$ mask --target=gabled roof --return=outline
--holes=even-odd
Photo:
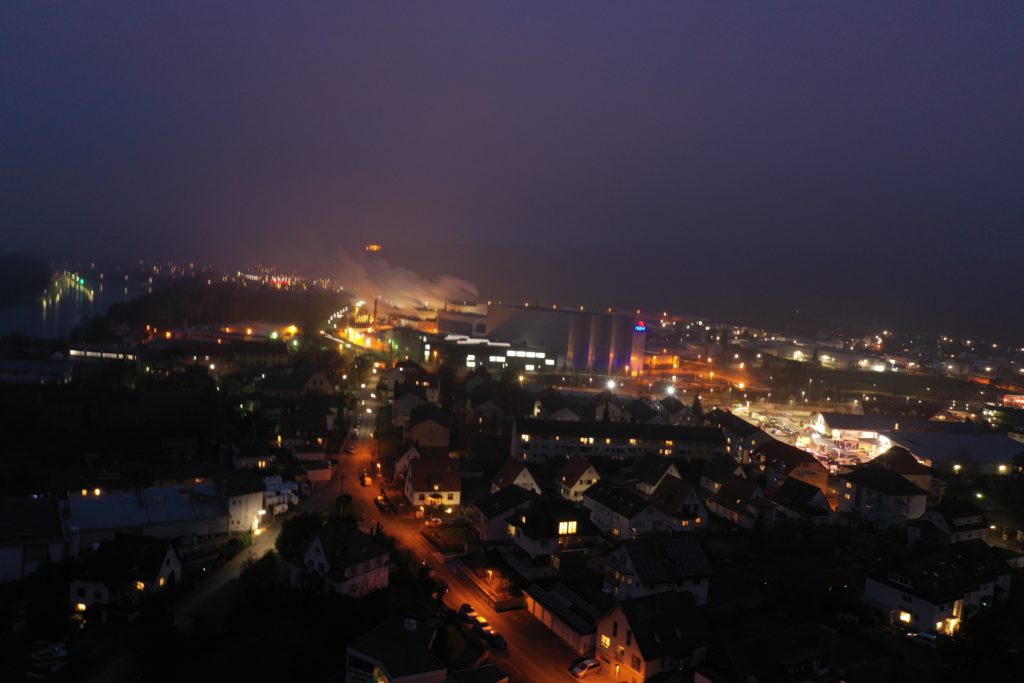
[[[347,518],[332,518],[318,531],[317,536],[323,549],[325,560],[329,563],[332,573],[343,573],[346,568],[355,566],[374,558],[388,554],[387,550],[372,537],[359,530],[354,520]]]
[[[559,537],[559,522],[577,521],[575,537],[580,538],[599,535],[599,531],[591,520],[586,510],[581,509],[569,501],[561,499],[544,499],[538,498],[525,510],[515,514],[508,519],[509,523],[519,529],[523,535],[533,540],[552,539]]]
[[[976,590],[981,584],[989,582],[1012,571],[997,549],[992,548],[979,538],[968,541],[953,544],[945,551],[894,565],[887,570],[881,570],[873,576],[875,580],[891,584],[903,591],[936,603],[962,598],[964,593]],[[889,577],[889,571],[909,581],[909,585],[894,582]]]
[[[724,444],[724,436],[720,429],[712,427],[608,422],[604,421],[584,422],[519,418],[516,423],[516,433],[541,436],[584,437],[626,439],[630,438],[720,444]]]
[[[630,478],[638,482],[652,486],[656,485],[674,464],[670,458],[653,453],[646,453],[638,459],[631,473]]]
[[[650,496],[651,501],[667,514],[674,516],[678,515],[684,502],[689,495],[695,491],[694,487],[689,483],[675,477],[665,477]]]
[[[747,505],[752,503],[756,499],[761,498],[760,488],[755,482],[736,475],[731,475],[722,482],[721,487],[717,490],[710,500],[723,507],[738,512],[745,513]]]
[[[894,446],[871,461],[874,464],[885,467],[903,476],[932,475],[933,470],[920,462],[906,449],[898,446]]]
[[[396,679],[446,671],[445,665],[433,654],[432,649],[436,628],[423,622],[392,615],[368,632],[352,641],[347,647],[351,650],[371,658],[382,664],[391,678]],[[372,679],[372,672],[368,672],[368,680]]]
[[[589,460],[582,455],[576,454],[569,458],[558,475],[560,483],[570,488],[574,486],[580,479],[592,466]]]
[[[713,458],[704,462],[701,476],[706,477],[712,481],[720,483],[735,475],[736,471],[740,468],[740,464],[729,456]]]
[[[423,403],[426,403],[426,394],[424,388],[411,382],[401,383],[395,386],[393,402],[396,402],[405,398],[408,396],[412,396],[418,399]]]
[[[513,485],[515,480],[519,477],[523,470],[527,470],[536,483],[537,479],[525,463],[512,458],[508,458],[492,479],[492,484],[500,488],[505,488]]]
[[[654,504],[634,490],[619,486],[611,483],[606,480],[600,480],[584,492],[584,498],[592,500],[601,505],[610,509],[625,518],[632,519],[648,507]]]
[[[451,429],[451,415],[446,411],[438,407],[431,404],[422,404],[413,409],[410,413],[410,427],[429,421],[434,421],[446,429]]]
[[[458,461],[450,458],[430,457],[424,456],[411,462],[408,477],[412,477],[412,486],[414,491],[431,491],[436,484],[439,491],[461,491],[461,481]]]
[[[172,549],[171,543],[166,539],[151,538],[135,534],[116,533],[114,538],[102,541],[94,556],[87,564],[84,577],[89,580],[103,583],[109,587],[114,588],[139,581],[150,581],[155,579],[161,568],[168,551]]]
[[[518,486],[510,486],[484,496],[473,504],[476,509],[488,519],[492,519],[505,514],[511,510],[516,509],[537,498],[533,492]]]
[[[928,495],[925,491],[919,488],[897,473],[884,467],[869,464],[839,476],[840,478],[860,486],[888,496],[903,496]]]
[[[319,367],[310,363],[305,363],[286,370],[269,373],[266,378],[259,383],[258,387],[259,391],[278,392],[300,392],[312,376],[319,371]]]
[[[641,399],[635,399],[627,404],[626,409],[630,416],[632,422],[646,423],[658,416],[658,410],[657,410]]]
[[[947,496],[926,511],[942,515],[951,531],[961,531],[967,528],[982,528],[987,526],[983,510],[971,502],[953,497]],[[981,522],[959,524],[957,521],[980,516]]]
[[[675,582],[687,579],[710,576],[712,572],[711,564],[699,541],[693,534],[658,538],[641,538],[625,540],[621,543],[640,582],[647,585],[666,582]]]
[[[659,400],[659,404],[671,415],[675,415],[683,411],[687,410],[687,406],[673,395],[668,395]]]
[[[823,470],[827,469],[813,455],[801,449],[778,440],[773,439],[756,447],[753,451],[755,455],[764,457],[764,464],[768,467],[780,470],[786,474],[803,465],[816,465]]]
[[[708,643],[708,625],[690,593],[671,591],[623,601],[620,606],[629,628],[633,634],[644,660],[649,661],[669,656],[687,656],[695,649]]]
[[[823,495],[818,487],[793,477],[787,477],[772,498],[773,502],[781,506],[797,512],[804,513],[813,507],[812,503],[818,496],[822,496],[821,500],[824,502]]]
[[[716,408],[705,415],[704,420],[710,424],[721,428],[741,437],[747,437],[752,436],[763,430],[730,412]]]

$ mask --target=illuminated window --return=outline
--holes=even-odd
[[[602,647],[606,649],[610,648],[611,644],[611,640],[608,635],[602,634],[601,637],[601,643]]]
[[[849,493],[845,493],[847,494],[844,494],[844,498],[847,500],[851,500],[851,496]]]
[[[563,535],[574,534],[577,532],[577,523],[574,519],[570,521],[565,521],[559,522],[559,535]]]
[[[852,483],[850,482],[846,482],[845,486],[849,489],[852,488]]]
[[[85,603],[80,602],[76,604],[75,608],[77,612],[82,612],[86,611],[87,607]]]
[[[530,435],[528,434],[522,434],[520,439],[524,442],[529,442],[530,440]]]
[[[701,517],[696,517],[695,520],[695,524],[700,525],[701,523]]]
[[[164,577],[160,577],[158,581],[158,585],[161,587],[165,586],[166,583],[166,579]]]
[[[899,614],[899,618],[900,622],[905,623],[910,623],[912,617],[910,612],[902,611]]]
[[[135,586],[136,590],[141,591],[145,590],[145,583],[141,581],[136,581]]]

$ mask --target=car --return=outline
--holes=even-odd
[[[462,614],[475,613],[475,609],[473,607],[470,603],[463,603],[459,609],[459,613]]]
[[[484,635],[489,645],[500,650],[508,650],[508,642],[502,635],[492,630]]]
[[[913,643],[924,647],[933,648],[937,648],[937,637],[935,633],[921,632],[911,632],[906,634],[907,638]]]
[[[569,668],[569,673],[574,677],[582,679],[599,673],[601,669],[601,664],[598,660],[591,658],[583,658],[574,661]]]
[[[470,623],[472,628],[482,634],[493,631],[487,619],[481,616],[477,615],[472,620]]]
[[[382,495],[376,495],[374,502],[377,508],[382,511],[390,511],[392,508],[390,501],[388,501],[386,497]]]
[[[432,517],[424,520],[424,526],[427,528],[438,528],[443,526],[443,522],[441,518],[436,517]]]

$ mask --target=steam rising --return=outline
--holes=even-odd
[[[441,275],[433,281],[409,269],[393,265],[385,260],[379,253],[357,255],[343,254],[340,259],[339,281],[368,301],[379,296],[383,303],[395,308],[408,310],[422,307],[443,308],[446,302],[476,304],[479,297],[477,287],[472,283],[450,275]]]

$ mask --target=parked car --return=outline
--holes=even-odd
[[[915,644],[930,648],[937,648],[937,637],[935,633],[921,632],[911,632],[906,634],[908,639]]]
[[[374,502],[376,506],[379,510],[387,512],[393,509],[391,504],[384,495],[379,495],[375,498]]]
[[[597,660],[593,658],[582,658],[574,661],[569,668],[569,673],[573,676],[580,679],[599,674],[601,667],[601,663]]]
[[[486,639],[489,645],[497,649],[504,650],[508,650],[508,641],[500,634],[491,630],[491,632],[485,635]]]
[[[493,631],[487,619],[478,615],[473,618],[474,619],[470,622],[473,629],[482,634]]]
[[[441,518],[436,517],[432,517],[425,520],[424,525],[427,528],[439,528],[443,526],[443,522]]]

